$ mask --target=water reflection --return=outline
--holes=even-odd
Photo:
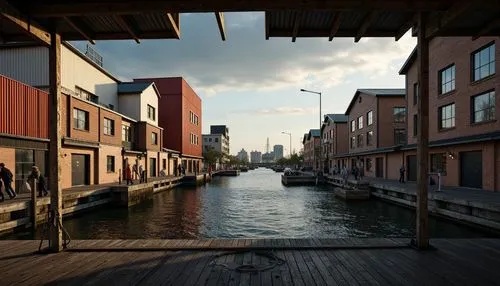
[[[279,174],[266,169],[259,169],[234,177],[217,178],[211,183],[203,187],[180,188],[155,195],[155,199],[127,209],[105,208],[76,216],[65,220],[64,224],[74,239],[98,238],[103,239],[176,238],[303,238],[309,237],[324,238],[351,237],[412,237],[415,232],[415,215],[413,211],[376,200],[346,203],[334,197],[331,187],[285,187],[281,185]],[[478,237],[491,235],[474,229],[431,218],[430,223],[431,237]],[[32,234],[28,232],[10,235],[4,238],[33,238]]]

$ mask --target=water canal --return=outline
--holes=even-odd
[[[74,239],[146,239],[189,238],[311,238],[370,237],[412,237],[415,231],[415,216],[414,211],[377,200],[362,202],[345,202],[335,198],[329,186],[315,187],[285,187],[281,185],[280,174],[264,168],[260,168],[236,177],[226,177],[216,178],[206,186],[187,188],[179,188],[157,194],[154,199],[127,209],[103,208],[80,214],[64,220],[64,225]],[[493,236],[491,234],[436,218],[430,218],[431,237],[464,238]],[[18,232],[4,237],[10,239],[30,239],[38,236],[28,232]]]

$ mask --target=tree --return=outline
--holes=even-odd
[[[212,148],[211,148],[205,152],[204,155],[204,160],[210,165],[216,164],[219,159],[221,156],[220,152],[217,151]]]

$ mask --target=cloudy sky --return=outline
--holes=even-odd
[[[266,140],[269,136],[270,145],[281,144],[285,145],[285,153],[289,153],[289,137],[280,133],[284,131],[292,132],[292,149],[300,151],[302,135],[310,129],[319,128],[319,96],[312,94],[303,94],[298,91],[303,88],[322,92],[322,113],[344,113],[357,88],[404,88],[404,77],[398,75],[399,70],[417,42],[407,34],[398,43],[391,39],[363,39],[356,45],[352,39],[316,39],[300,38],[293,44],[290,38],[273,38],[265,40],[264,13],[225,13],[227,41],[223,42],[220,38],[214,14],[189,14],[181,16],[181,40],[149,40],[137,45],[134,41],[118,42],[98,42],[95,48],[104,58],[104,67],[123,81],[143,77],[183,76],[203,100],[203,132],[208,133],[211,124],[227,124],[230,130],[231,153],[236,154],[240,149],[265,151]],[[87,43],[75,43],[82,49]]]

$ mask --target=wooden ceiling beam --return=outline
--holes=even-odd
[[[476,34],[476,35],[472,37],[472,40],[475,40],[482,36],[486,35],[490,32],[496,28],[500,28],[500,14],[497,15],[497,16],[493,18],[494,19],[490,21],[482,27],[479,30]]]
[[[90,35],[90,32],[88,32],[88,29],[83,27],[81,24],[77,24],[69,17],[63,17],[66,23],[70,26],[76,31],[80,34],[89,42],[93,45],[95,45],[95,42]]]
[[[225,25],[224,18],[224,13],[222,12],[215,12],[215,14],[219,30],[221,37],[221,38],[224,42],[226,39]]]
[[[335,13],[333,22],[332,26],[330,30],[329,37],[329,41],[332,41],[333,39],[336,35],[340,27],[342,18],[341,17],[341,13],[337,12],[338,13]]]
[[[368,13],[368,14],[363,20],[363,21],[357,32],[355,37],[355,41],[356,43],[360,41],[360,40],[365,34],[370,26],[379,14],[379,12],[377,11],[372,11]]]
[[[438,36],[441,31],[446,30],[458,17],[462,15],[470,9],[476,2],[480,2],[482,0],[460,0],[455,3],[446,11],[439,17],[433,17],[429,19],[428,24],[426,28],[425,35],[428,38]]]
[[[395,41],[399,41],[406,33],[406,32],[414,27],[417,20],[417,14],[415,14],[408,18],[408,19],[401,27],[398,31],[395,37]]]
[[[174,33],[176,39],[180,39],[180,18],[178,13],[167,13],[169,24]]]
[[[42,26],[28,18],[28,17],[24,15],[5,1],[0,1],[0,18],[6,19],[16,25],[23,33],[27,34],[32,38],[41,43],[47,46],[51,46],[51,37],[50,33],[46,30],[42,28]]]
[[[134,39],[137,44],[140,44],[140,42],[137,30],[136,28],[131,26],[131,24],[127,23],[127,22],[124,18],[124,16],[118,15],[113,15],[113,18],[118,25],[124,30]]]
[[[84,14],[88,15],[93,14],[131,14],[147,12],[164,11],[180,13],[187,12],[212,12],[216,11],[227,12],[286,10],[334,10],[339,11],[368,10],[403,11],[413,12],[418,11],[443,11],[443,7],[448,6],[453,0],[383,0],[377,1],[355,0],[338,0],[334,1],[314,0],[307,1],[299,0],[276,0],[272,1],[264,0],[243,0],[239,1],[219,0],[199,0],[195,1],[175,0],[167,0],[163,1],[153,0],[131,0],[125,1],[107,0],[103,0],[99,2],[91,1],[84,1],[68,0],[64,2],[52,3],[45,1],[34,1],[29,5],[33,16],[40,17],[78,16]]]
[[[294,19],[292,35],[292,42],[295,42],[296,40],[299,29],[300,23],[302,20],[302,19],[304,12],[302,11],[296,11],[294,17],[295,15]]]

